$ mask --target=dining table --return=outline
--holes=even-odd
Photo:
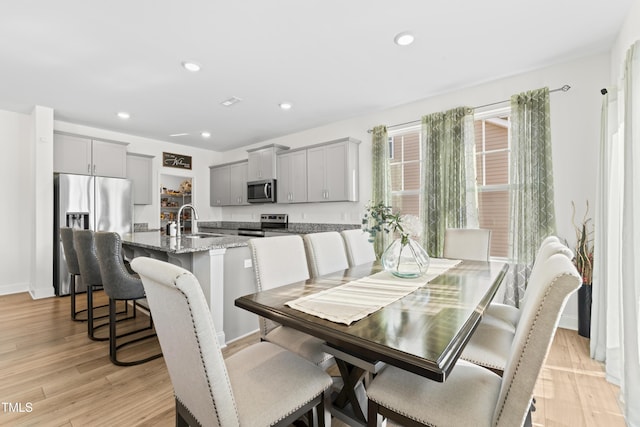
[[[387,364],[412,372],[435,381],[444,382],[451,375],[456,363],[507,273],[508,264],[503,262],[456,260],[443,272],[416,279],[399,279],[384,271],[379,263],[364,264],[317,277],[240,297],[235,300],[235,305],[265,318],[314,336],[326,342],[324,349],[335,357],[344,385],[333,401],[334,408],[348,408],[348,418],[363,426],[366,420],[362,389],[366,379],[375,374]],[[394,285],[404,286],[407,280],[416,283],[407,294],[376,308],[370,308],[371,312],[358,320],[337,320],[324,314],[328,300],[344,307],[364,305],[369,293],[377,294],[379,289],[393,289]],[[293,307],[303,307],[299,302],[311,305],[311,310],[305,311]],[[432,259],[430,268],[448,260]],[[337,298],[321,298],[340,291]],[[316,300],[319,307],[317,311],[312,310]],[[359,296],[358,289],[364,289]]]

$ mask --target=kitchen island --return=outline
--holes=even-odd
[[[234,306],[233,301],[239,296],[255,292],[255,280],[251,266],[251,257],[248,245],[249,237],[203,233],[173,237],[163,235],[158,231],[127,233],[122,238],[124,255],[130,259],[141,256],[162,260],[182,267],[192,272],[199,281],[211,312],[220,345],[225,346],[227,342],[252,332],[258,328],[257,318]]]

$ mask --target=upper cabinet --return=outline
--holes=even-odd
[[[312,147],[307,148],[307,198],[309,202],[350,201],[358,201],[358,191],[359,187],[358,152],[359,141],[351,138],[346,138]]]
[[[307,149],[283,152],[277,155],[277,199],[278,203],[299,203],[307,201]]]
[[[248,150],[248,182],[272,179],[276,179],[276,154],[280,151],[288,149],[288,147],[273,144],[269,146]]]
[[[243,205],[247,204],[247,177],[248,161],[242,161],[236,163],[214,166],[210,167],[210,206],[224,206]]]
[[[133,153],[127,153],[126,170],[127,168],[127,178],[131,180],[133,184],[133,203],[139,205],[148,205],[152,204],[152,182],[153,156]]]
[[[54,138],[54,172],[126,178],[127,174],[126,161],[126,148],[127,144],[123,143],[95,140],[89,138],[55,133]]]

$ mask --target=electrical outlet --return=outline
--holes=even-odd
[[[244,268],[251,268],[252,266],[252,260],[250,259],[245,259],[244,262]]]

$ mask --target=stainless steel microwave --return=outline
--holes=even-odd
[[[268,180],[253,181],[247,183],[247,201],[250,203],[276,203],[276,179],[270,179]]]

